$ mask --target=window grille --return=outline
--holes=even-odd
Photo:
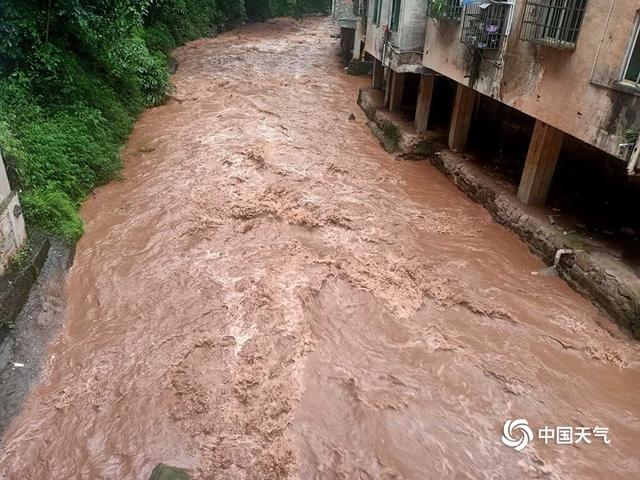
[[[353,0],[353,12],[354,16],[359,17],[363,17],[367,15],[367,8],[368,0]]]
[[[373,22],[373,24],[378,25],[380,24],[380,20],[382,4],[382,0],[374,0]]]
[[[397,31],[399,26],[400,20],[400,14],[401,0],[392,0],[392,11],[391,24],[390,26],[392,31]]]
[[[462,13],[462,5],[460,0],[428,0],[428,5],[427,16],[441,20],[458,23],[461,19]]]
[[[483,4],[470,4],[465,6],[461,41],[472,48],[481,49],[497,49],[499,48],[507,27],[508,13],[511,3],[493,0],[489,0]]]
[[[636,27],[633,34],[630,45],[630,49],[625,63],[625,67],[623,73],[622,82],[636,87],[640,87],[640,16],[636,22]]]
[[[521,39],[562,49],[574,49],[577,41],[583,18],[587,0],[526,0],[521,35]]]

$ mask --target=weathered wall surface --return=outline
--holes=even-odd
[[[383,59],[383,52],[385,40],[385,34],[384,27],[390,23],[391,7],[391,0],[379,0],[382,4],[379,24],[377,25],[373,23],[374,15],[374,0],[369,0],[367,12],[368,12],[365,45],[365,51],[373,56],[381,62]]]
[[[560,50],[520,40],[520,30],[525,2],[515,2],[511,30],[503,43],[502,51],[485,51],[474,86],[477,91],[497,99],[527,114],[539,119],[612,155],[621,156],[619,144],[624,142],[624,131],[640,124],[640,90],[628,89],[624,91],[617,86],[634,26],[639,5],[637,0],[592,0],[588,3],[575,51]],[[428,21],[423,60],[423,65],[464,84],[469,84],[473,73],[471,53],[460,41],[461,25]]]
[[[4,273],[8,264],[13,256],[18,252],[26,240],[26,230],[23,217],[20,208],[17,194],[11,191],[1,154],[0,156],[0,274]]]
[[[426,24],[426,2],[423,0],[403,0],[401,4],[400,25],[398,31],[399,37],[397,43],[401,50],[411,50],[422,51],[424,43]]]
[[[353,10],[353,0],[333,0],[333,18],[337,20],[346,20],[344,19],[354,20],[355,16]]]
[[[6,173],[1,153],[0,154],[0,203],[10,195],[11,189]]]

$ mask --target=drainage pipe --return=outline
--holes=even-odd
[[[561,249],[556,252],[554,263],[552,268],[557,269],[561,260],[562,257],[566,255],[574,255],[574,250],[570,249]]]
[[[636,144],[631,157],[628,164],[627,169],[627,174],[630,176],[634,175],[635,170],[637,165],[639,161],[640,153],[640,140],[638,140]]]

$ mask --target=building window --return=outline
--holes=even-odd
[[[373,15],[373,22],[376,26],[380,24],[380,20],[382,4],[383,0],[374,0]]]
[[[587,0],[526,0],[521,35],[521,39],[561,49],[575,49],[584,14]]]
[[[462,11],[462,4],[460,0],[428,0],[428,7],[427,16],[441,20],[455,23],[460,22]]]
[[[627,55],[623,71],[622,82],[636,87],[640,87],[640,17],[638,17],[634,31],[630,42],[628,55]]]
[[[392,0],[392,9],[391,26],[390,26],[392,31],[396,32],[398,29],[400,21],[401,0]]]
[[[484,4],[467,4],[464,9],[464,16],[461,41],[470,47],[477,49],[484,49],[491,50],[499,48],[507,26],[508,10],[511,6],[511,2],[493,0],[489,0]]]
[[[353,3],[353,12],[356,17],[363,17],[367,15],[368,0],[354,0]]]

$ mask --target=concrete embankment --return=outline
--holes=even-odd
[[[6,273],[0,276],[0,340],[5,330],[15,322],[15,320],[27,299],[31,288],[38,276],[46,260],[50,245],[49,237],[34,232],[31,237],[30,241]]]
[[[358,103],[371,122],[370,127],[385,149],[404,158],[426,158],[472,199],[486,207],[495,220],[510,229],[526,242],[531,251],[543,259],[547,264],[552,265],[559,250],[568,249],[574,253],[562,257],[556,271],[573,288],[609,314],[621,325],[632,331],[635,337],[640,339],[640,282],[632,269],[614,256],[600,251],[586,251],[579,235],[568,235],[550,223],[544,209],[526,206],[517,200],[514,189],[497,180],[470,161],[462,154],[451,152],[446,146],[444,135],[432,131],[423,136],[416,133],[410,122],[383,109],[383,92],[373,89],[363,89],[359,91]]]
[[[526,242],[531,250],[549,264],[553,264],[557,252],[562,249],[574,250],[574,254],[562,257],[557,269],[560,276],[564,279],[577,291],[610,314],[619,324],[631,330],[636,338],[640,338],[640,282],[633,271],[617,259],[600,252],[588,252],[581,249],[582,242],[574,236],[565,235],[548,222],[546,215],[538,209],[528,208],[518,201],[514,194],[499,184],[476,166],[468,163],[462,156],[448,151],[438,152],[431,157],[431,163],[446,175],[471,198],[486,207],[491,213],[494,219],[514,232]]]
[[[0,298],[0,310],[3,319],[11,328],[5,328],[0,335],[0,434],[4,430],[20,409],[31,388],[39,377],[42,367],[46,361],[47,349],[63,322],[65,301],[64,292],[64,284],[67,271],[72,259],[72,248],[61,241],[42,236],[31,235],[29,255],[20,266],[4,278]]]

